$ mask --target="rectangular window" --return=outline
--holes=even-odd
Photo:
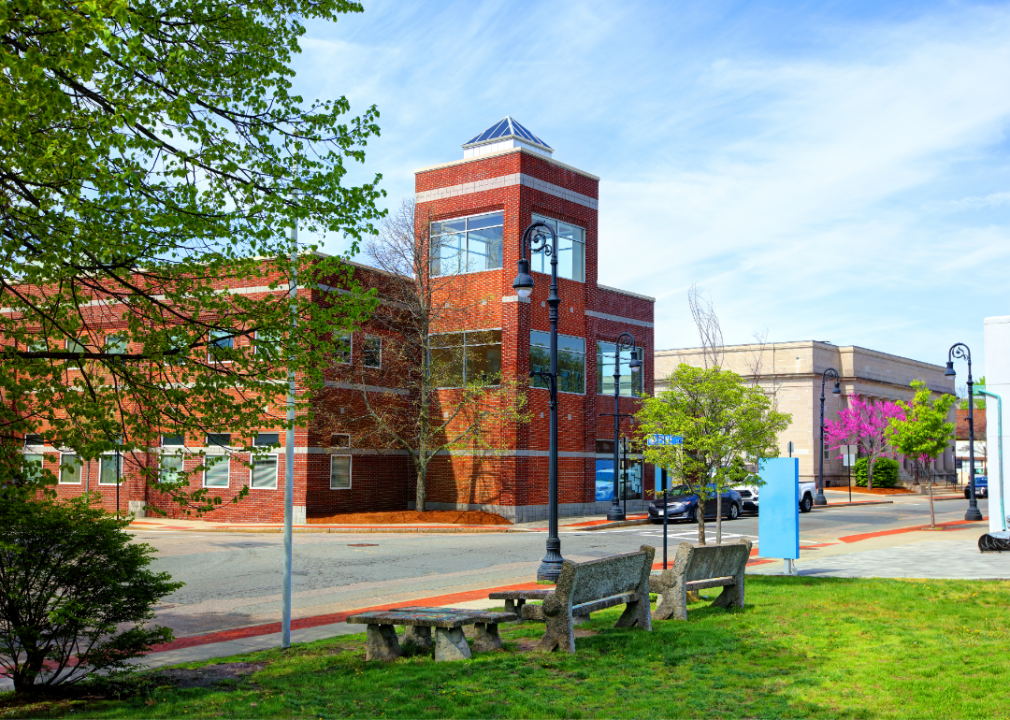
[[[60,461],[59,484],[81,484],[81,472],[82,466],[81,462],[76,454],[66,454],[61,454]]]
[[[503,211],[487,214],[432,223],[431,228],[431,273],[436,276],[481,271],[502,267]]]
[[[350,434],[345,434],[335,433],[331,435],[330,447],[345,448],[350,448]]]
[[[210,334],[210,343],[208,347],[208,355],[207,360],[210,362],[217,360],[223,362],[227,362],[227,351],[234,347],[234,332],[223,330],[213,330]]]
[[[159,463],[159,481],[167,483],[182,481],[183,457],[178,455],[161,455]]]
[[[269,432],[265,433],[258,433],[254,441],[254,446],[275,446],[279,444],[279,433],[273,432]]]
[[[620,397],[638,397],[643,391],[643,373],[641,369],[632,375],[629,365],[633,355],[644,362],[644,349],[637,346],[634,350],[627,348],[622,348],[620,360]],[[616,347],[614,343],[597,341],[597,393],[604,395],[614,395],[614,364]]]
[[[558,340],[558,392],[585,393],[585,339],[559,335]],[[530,371],[550,372],[550,333],[531,330]],[[533,387],[549,388],[547,381],[539,377],[531,378]]]
[[[363,363],[366,368],[381,368],[382,352],[382,340],[380,337],[366,336],[363,343]]]
[[[24,440],[24,444],[27,446],[41,446],[45,444],[44,437],[40,434],[26,434]]]
[[[275,456],[253,460],[251,474],[251,488],[262,489],[276,489],[277,485],[277,466],[278,458]]]
[[[346,334],[333,337],[335,361],[341,364],[348,364],[351,362],[352,350],[352,334]]]
[[[114,335],[110,335],[105,337],[105,353],[108,354],[117,355],[126,354],[128,350],[128,342],[124,336]]]
[[[230,469],[230,456],[226,454],[224,455],[209,455],[204,457],[204,479],[203,486],[210,488],[228,487],[229,483]]]
[[[115,485],[122,482],[122,456],[113,454],[100,457],[99,478],[99,485]]]
[[[341,455],[331,455],[330,482],[330,489],[347,489],[351,487],[351,456]]]
[[[283,337],[281,333],[274,331],[256,331],[254,337],[253,350],[254,354],[264,356],[268,358],[276,358],[280,357],[282,349]]]
[[[624,460],[622,455],[620,475],[618,479],[618,499],[623,501],[625,497],[630,500],[642,498],[642,473],[643,465],[640,460],[629,458],[627,462],[627,473],[625,474]],[[612,459],[596,458],[596,501],[611,501],[613,497],[613,469],[614,465]]]
[[[584,268],[585,254],[585,230],[577,226],[535,214],[531,217],[534,222],[543,222],[550,226],[557,233],[558,263],[558,277],[584,282],[585,278]],[[531,269],[538,272],[551,274],[550,258],[544,252],[532,254],[531,261]]]
[[[171,446],[184,446],[185,443],[183,435],[162,435],[162,446],[166,447]]]
[[[86,352],[86,347],[84,343],[84,338],[82,337],[76,339],[67,339],[66,344],[66,350],[71,353],[82,353]]]
[[[431,350],[431,366],[434,387],[460,387],[467,384],[496,385],[500,383],[501,371],[501,354],[502,332],[497,329],[490,329],[432,335],[429,339]]]
[[[825,443],[823,447],[823,457],[826,461],[831,459],[830,454],[830,449],[827,443]]]
[[[25,476],[30,480],[36,480],[40,478],[42,474],[44,458],[43,454],[29,453],[25,453],[23,457]],[[59,481],[62,483],[62,476]]]
[[[214,433],[212,434],[208,434],[206,444],[209,447],[217,447],[226,448],[231,445],[231,433]]]

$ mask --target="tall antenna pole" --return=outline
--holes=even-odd
[[[285,358],[288,364],[287,422],[285,454],[284,536],[284,577],[282,607],[282,649],[290,648],[292,592],[292,567],[293,555],[292,540],[294,464],[295,373],[289,357],[292,343],[295,336],[297,309],[296,303],[297,293],[297,222],[292,229],[290,258],[291,266],[291,275],[289,283],[289,295],[291,310],[291,328],[287,340]]]

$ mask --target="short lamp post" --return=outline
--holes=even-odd
[[[537,572],[538,580],[556,582],[562,568],[563,558],[560,553],[560,540],[558,534],[558,428],[557,418],[558,396],[558,341],[557,334],[560,298],[557,289],[557,235],[550,226],[542,222],[533,222],[523,234],[517,273],[513,286],[519,298],[530,298],[535,282],[530,274],[530,262],[526,257],[526,252],[542,252],[551,259],[551,282],[548,299],[550,328],[550,371],[530,371],[530,377],[538,377],[548,382],[550,415],[549,432],[549,493],[548,504],[549,520],[546,553]]]
[[[614,474],[612,504],[607,516],[607,521],[625,521],[626,513],[620,502],[619,493],[619,431],[621,416],[619,405],[621,376],[620,371],[620,356],[623,348],[630,348],[632,352],[629,367],[633,378],[641,369],[642,364],[635,354],[635,338],[629,333],[622,333],[615,342],[614,378],[614,447],[613,454]]]
[[[822,385],[820,397],[820,435],[819,458],[819,467],[817,491],[814,501],[814,505],[823,506],[827,504],[824,494],[823,463],[824,465],[824,417],[825,395],[825,384],[828,377],[831,377],[834,381],[834,386],[831,394],[837,395],[841,394],[838,372],[833,368],[828,368],[822,374]]]
[[[966,359],[968,368],[967,384],[968,390],[968,418],[969,440],[969,506],[965,515],[965,521],[981,521],[983,517],[978,507],[975,489],[974,436],[973,413],[973,381],[971,371],[971,360],[970,349],[963,343],[957,343],[950,348],[945,373],[945,377],[957,377],[953,365],[954,359]]]

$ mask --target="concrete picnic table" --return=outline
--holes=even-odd
[[[436,662],[466,659],[471,657],[471,651],[462,629],[464,625],[475,625],[476,633],[473,649],[478,652],[501,649],[502,645],[498,631],[498,623],[515,620],[516,614],[443,607],[404,607],[393,610],[368,612],[348,617],[346,623],[367,624],[366,660],[391,660],[402,656],[403,650],[395,632],[395,625],[406,626],[402,645],[422,650],[430,649],[434,645],[434,658]],[[435,628],[434,644],[431,636],[431,628]]]

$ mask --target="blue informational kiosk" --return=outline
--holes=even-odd
[[[786,574],[795,574],[793,563],[799,556],[799,517],[798,458],[772,458],[760,460],[758,475],[765,483],[760,489],[759,534],[759,555],[764,558],[783,558],[786,562]]]

